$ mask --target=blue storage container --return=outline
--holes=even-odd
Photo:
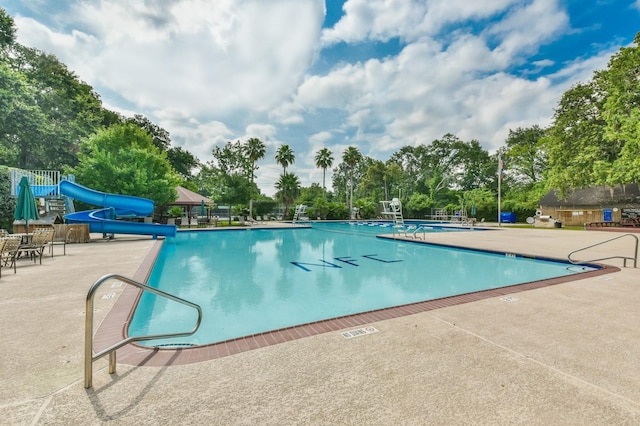
[[[501,212],[500,215],[500,222],[503,223],[516,223],[516,214],[513,212]]]

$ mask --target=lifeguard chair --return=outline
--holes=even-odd
[[[307,206],[305,205],[297,205],[295,209],[293,220],[294,224],[296,222],[308,222],[309,218],[307,214]]]

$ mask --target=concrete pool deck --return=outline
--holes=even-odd
[[[603,262],[621,268],[619,272],[468,303],[372,323],[379,332],[348,339],[335,331],[199,363],[154,367],[119,364],[116,375],[107,374],[105,358],[94,363],[93,389],[83,389],[84,303],[89,286],[107,272],[133,276],[155,241],[148,238],[118,236],[116,240],[67,245],[67,255],[46,256],[41,265],[19,260],[17,275],[5,268],[0,279],[1,299],[0,405],[4,424],[292,424],[640,424],[640,268],[623,268],[620,259]],[[621,235],[602,231],[514,229],[506,227],[495,231],[427,234],[430,242],[566,259],[568,252]],[[102,321],[123,288],[106,285],[97,293],[95,306],[96,324]],[[632,253],[633,238],[624,238],[588,252],[590,258]]]

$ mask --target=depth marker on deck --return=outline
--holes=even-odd
[[[349,339],[354,337],[358,337],[364,335],[375,333],[377,333],[379,330],[372,326],[368,326],[363,328],[342,332],[341,334],[345,339]]]

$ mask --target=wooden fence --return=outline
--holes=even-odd
[[[89,224],[55,224],[51,225],[35,224],[29,225],[29,230],[32,231],[36,228],[53,228],[55,231],[54,239],[59,240],[65,237],[68,229],[73,227],[73,231],[70,235],[67,243],[86,243],[90,241]],[[26,232],[25,224],[13,224],[13,233],[22,233]]]

